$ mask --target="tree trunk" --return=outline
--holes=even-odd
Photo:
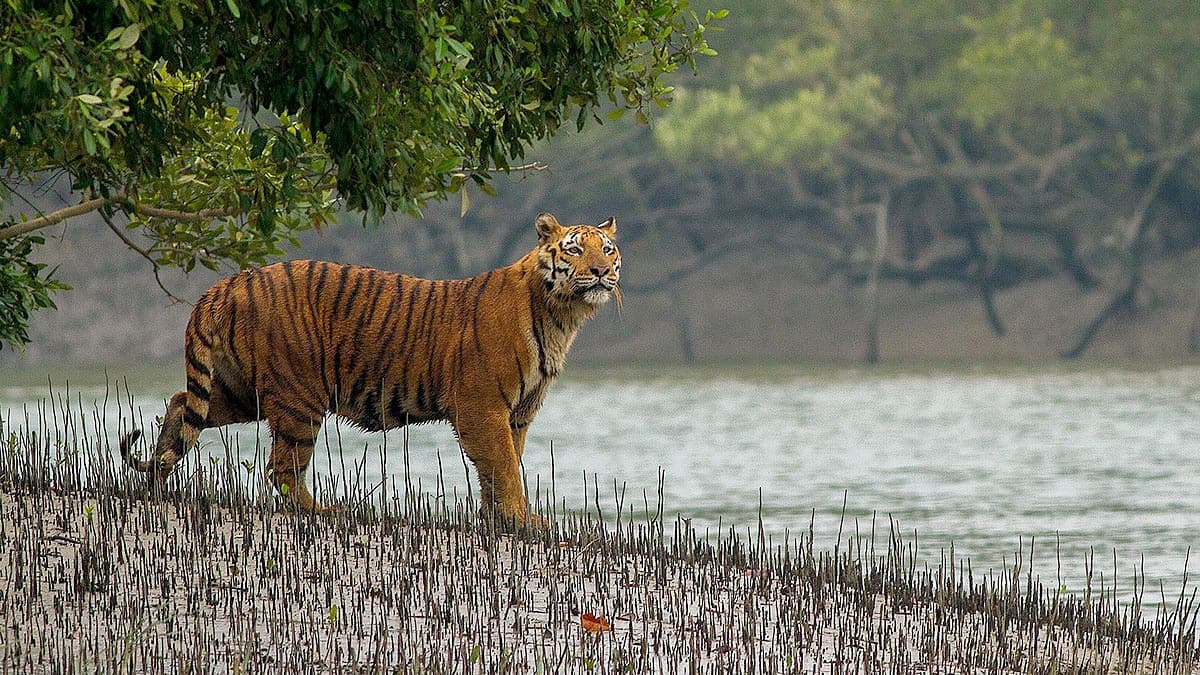
[[[685,364],[694,364],[696,360],[695,347],[690,318],[683,305],[678,289],[673,287],[671,291],[672,304],[679,313],[677,324],[677,330],[681,355]]]
[[[877,209],[875,221],[875,248],[866,288],[866,350],[864,359],[867,364],[873,365],[879,363],[879,315],[878,284],[880,272],[884,259],[888,242],[887,224],[890,195],[888,190],[884,189]]]
[[[1128,221],[1125,235],[1129,269],[1128,280],[1123,288],[1087,326],[1074,346],[1061,353],[1064,358],[1073,359],[1080,357],[1086,351],[1104,323],[1110,318],[1124,310],[1135,308],[1137,295],[1143,279],[1143,261],[1146,235],[1150,224],[1149,211],[1157,196],[1158,191],[1168,175],[1173,171],[1178,161],[1178,157],[1172,157],[1160,163],[1142,195],[1137,206]]]
[[[986,319],[991,330],[995,336],[1001,337],[1005,334],[1006,329],[996,307],[994,299],[994,289],[992,285],[992,274],[996,259],[986,253],[979,241],[979,234],[972,229],[968,234],[969,251],[975,261],[975,270],[972,276],[978,287]]]
[[[1189,330],[1187,342],[1187,350],[1189,354],[1194,355],[1200,352],[1200,289],[1198,289],[1197,302],[1192,321]]]

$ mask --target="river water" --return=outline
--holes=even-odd
[[[758,524],[775,543],[815,526],[817,545],[831,549],[840,532],[867,535],[873,527],[882,550],[890,527],[917,541],[921,558],[935,565],[953,541],[956,558],[969,557],[976,573],[1008,567],[1036,541],[1034,571],[1048,587],[1082,591],[1088,557],[1109,583],[1115,559],[1119,587],[1131,589],[1134,575],[1143,575],[1149,587],[1144,604],[1156,604],[1161,582],[1172,605],[1188,568],[1196,579],[1200,551],[1187,563],[1190,548],[1200,548],[1200,367],[1181,366],[1157,369],[937,369],[930,371],[739,369],[696,370],[653,368],[570,373],[554,388],[529,433],[524,465],[529,481],[570,509],[601,507],[611,517],[617,491],[640,514],[662,502],[667,519],[686,518],[703,535],[758,532]],[[347,424],[326,426],[311,473],[326,476],[359,461],[370,485],[378,481],[386,463],[389,490],[403,484],[402,432],[363,434]],[[425,425],[408,429],[408,482],[427,492],[461,497],[473,490],[452,433],[447,425]],[[199,455],[225,457],[229,447],[248,461],[270,441],[266,431],[247,424],[228,437],[206,430]],[[0,372],[0,408],[12,428],[48,386],[6,386]],[[157,415],[177,373],[134,386],[134,405],[146,422]],[[89,411],[103,407],[104,387],[76,387],[69,396]],[[110,396],[103,431],[115,437],[117,408]]]

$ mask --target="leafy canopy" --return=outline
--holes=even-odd
[[[0,293],[5,311],[0,318],[0,343],[24,344],[29,310],[53,305],[49,294],[62,286],[30,259],[43,241],[31,233],[83,213],[98,212],[126,243],[156,266],[249,265],[269,259],[299,231],[331,221],[336,203],[376,215],[390,209],[416,212],[427,201],[463,190],[469,180],[486,189],[491,171],[509,170],[533,142],[551,136],[570,121],[582,128],[602,105],[637,111],[640,120],[649,104],[666,105],[671,91],[662,77],[712,51],[704,40],[706,24],[689,11],[687,0],[502,0],[446,1],[207,0],[6,0],[0,7],[0,158],[6,191],[66,175],[81,203],[46,214],[19,208],[0,223]]]

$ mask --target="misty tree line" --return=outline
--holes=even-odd
[[[702,82],[678,90],[676,103],[654,128],[655,139],[704,194],[719,192],[729,201],[759,198],[760,212],[789,211],[807,250],[833,273],[865,287],[869,314],[881,279],[904,280],[918,290],[927,281],[949,281],[974,289],[993,332],[1003,335],[1006,324],[993,299],[998,291],[1049,277],[1066,276],[1082,290],[1103,289],[1111,298],[1061,354],[1078,357],[1107,322],[1144,310],[1143,269],[1149,260],[1190,250],[1200,243],[1200,42],[1200,5],[1191,2],[894,0],[746,2],[731,19],[730,40],[715,42],[723,56]],[[878,357],[875,328],[869,328],[868,360]],[[1200,348],[1200,324],[1193,325],[1190,350]]]
[[[736,5],[711,42],[721,53],[694,76],[676,78],[672,107],[654,117],[650,132],[607,126],[539,155],[578,189],[553,195],[533,176],[483,220],[440,221],[430,229],[431,244],[447,256],[447,269],[464,271],[511,258],[525,225],[502,217],[508,211],[528,212],[530,200],[568,201],[583,210],[611,208],[592,200],[590,193],[622,196],[623,238],[644,238],[690,253],[691,260],[640,274],[627,290],[671,294],[695,271],[740,251],[766,245],[801,252],[806,282],[841,278],[862,290],[867,316],[866,360],[878,360],[878,284],[900,280],[920,294],[927,283],[953,283],[978,295],[981,315],[995,334],[1004,335],[1008,318],[997,308],[996,293],[1022,285],[1062,277],[1084,292],[1105,294],[1107,301],[1060,349],[1064,357],[1082,356],[1102,328],[1153,310],[1153,294],[1143,286],[1146,264],[1193,250],[1200,242],[1200,42],[1200,6],[1186,2],[1122,2],[911,0],[750,0]],[[1200,353],[1200,275],[1177,282],[1196,289],[1197,307],[1186,348]]]

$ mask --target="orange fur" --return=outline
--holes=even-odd
[[[304,509],[321,510],[303,481],[325,413],[333,412],[371,431],[436,420],[449,421],[478,473],[484,507],[519,522],[531,519],[518,471],[527,429],[559,371],[578,329],[617,289],[621,259],[613,241],[616,224],[562,226],[548,213],[537,218],[538,247],[512,265],[463,280],[428,280],[369,268],[314,261],[293,261],[247,270],[210,287],[195,306],[185,334],[187,389],[172,396],[151,461],[132,458],[130,447],[140,431],[123,438],[120,449],[128,464],[160,483],[196,441],[201,429],[266,419],[274,435],[266,471],[276,487]]]

